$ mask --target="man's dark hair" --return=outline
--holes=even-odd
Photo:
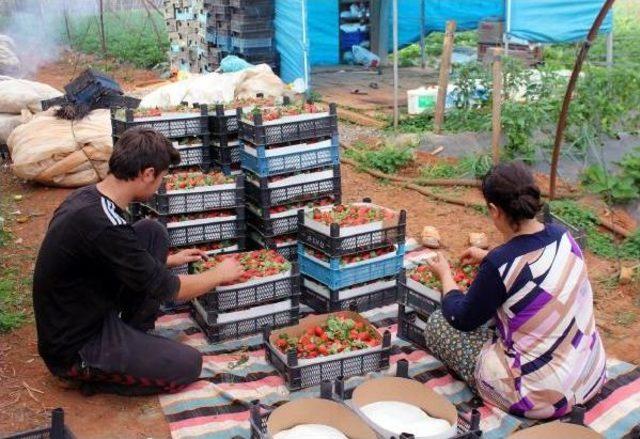
[[[491,203],[501,208],[509,218],[512,225],[517,229],[520,223],[526,219],[533,219],[542,208],[541,192],[530,170],[521,162],[511,162],[497,165],[491,169],[483,179],[482,184],[483,195],[487,203]]]
[[[145,128],[134,128],[126,131],[115,144],[109,162],[109,171],[117,178],[121,180],[134,180],[144,169],[153,168],[157,174],[167,170],[172,165],[177,165],[180,161],[180,154],[165,136],[151,129]]]

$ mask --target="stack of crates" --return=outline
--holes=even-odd
[[[195,73],[204,73],[207,69],[207,47],[206,36],[207,14],[202,0],[164,0],[164,7],[165,17],[170,43],[169,49],[171,65],[179,70]]]
[[[157,116],[142,114],[138,115],[132,110],[111,110],[112,131],[114,142],[128,129],[136,127],[150,128],[166,136],[180,152],[181,162],[178,166],[171,169],[154,198],[148,207],[158,216],[160,222],[167,227],[170,243],[170,253],[186,248],[198,247],[210,254],[245,250],[246,230],[244,187],[244,179],[240,176],[227,176],[211,169],[210,149],[209,116],[207,105],[193,110],[186,112],[183,106],[180,112],[167,112]],[[174,269],[177,274],[186,274],[189,267],[185,265]]]
[[[210,292],[193,300],[191,314],[210,342],[214,343],[260,333],[265,325],[273,328],[298,324],[300,291],[299,286],[299,273],[297,264],[291,263],[286,269],[274,275],[249,279],[232,285],[218,286]],[[264,258],[269,261],[286,263],[282,256],[274,252],[245,252],[237,256],[241,258],[255,259]]]
[[[275,11],[275,0],[228,0],[232,11],[230,26],[231,35],[230,46],[230,52],[244,59],[251,64],[258,64],[265,63],[270,65],[274,71],[278,71],[278,57],[275,49],[273,20]]]
[[[210,120],[210,129],[212,140],[212,163],[219,168],[226,174],[234,174],[241,173],[240,166],[240,149],[238,137],[238,124],[237,113],[235,109],[225,109],[225,105],[217,104],[213,108]]]
[[[297,214],[300,209],[341,202],[341,182],[337,117],[335,104],[330,104],[328,112],[316,112],[286,116],[273,119],[273,115],[278,113],[279,109],[267,108],[256,114],[244,115],[242,109],[238,109],[238,115],[241,163],[245,176],[245,186],[247,203],[248,233],[251,243],[261,248],[276,250],[291,261],[297,259]],[[269,120],[263,119],[268,115]]]
[[[299,264],[302,277],[301,286],[303,302],[320,313],[351,309],[361,312],[397,302],[398,278],[402,269],[405,250],[406,211],[396,212],[371,203],[371,199],[364,199],[362,203],[356,203],[345,206],[332,206],[320,208],[315,212],[298,212],[298,240]],[[344,215],[343,226],[333,220],[340,215]]]

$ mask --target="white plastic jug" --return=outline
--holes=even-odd
[[[427,88],[421,87],[407,91],[408,109],[408,113],[413,115],[422,113],[430,109],[435,108],[437,98],[438,88],[437,86],[432,86]]]

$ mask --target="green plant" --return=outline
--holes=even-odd
[[[394,174],[400,169],[406,166],[414,160],[414,156],[413,147],[397,148],[391,145],[386,145],[378,149],[368,149],[366,145],[359,144],[355,143],[351,148],[346,151],[345,155],[350,158],[358,162],[359,166],[365,169],[374,169],[387,174]]]
[[[582,175],[582,183],[585,188],[591,192],[602,195],[610,203],[622,203],[630,201],[639,197],[638,190],[632,178],[622,175],[613,175],[609,173],[600,165],[591,165],[585,169]]]
[[[128,62],[140,68],[150,68],[159,63],[167,61],[167,53],[169,49],[169,41],[165,24],[163,18],[158,14],[153,13],[151,17],[147,16],[144,10],[131,10],[122,12],[105,13],[104,20],[108,55],[121,62]],[[71,46],[78,51],[90,54],[103,55],[99,28],[96,16],[81,16],[70,20],[71,29],[73,29]],[[64,32],[61,24],[60,35]]]
[[[566,200],[555,200],[550,203],[551,211],[566,222],[584,231],[587,239],[587,248],[595,254],[602,257],[610,259],[640,260],[640,231],[618,244],[611,234],[601,232],[598,224],[597,217],[591,210],[581,206],[574,201]]]
[[[22,303],[27,293],[22,287],[17,278],[17,272],[13,270],[9,270],[4,268],[0,268],[0,332],[7,332],[20,326],[24,321],[26,316],[22,307]]]
[[[629,311],[624,311],[617,315],[616,319],[616,323],[622,326],[627,327],[631,325],[636,322],[637,318],[637,316],[636,312],[628,310]]]
[[[483,177],[489,172],[493,165],[493,161],[491,155],[487,154],[482,154],[476,155],[472,153],[461,158],[458,163],[458,166],[464,176],[465,175],[479,179]]]
[[[628,153],[625,155],[619,164],[622,171],[622,175],[631,179],[634,180],[636,186],[640,186],[640,147],[634,150],[634,152]]]
[[[434,163],[421,167],[420,172],[422,177],[428,180],[435,179],[451,179],[459,176],[459,169],[455,166],[451,164],[445,163]]]

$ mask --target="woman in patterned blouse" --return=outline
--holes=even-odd
[[[488,252],[477,248],[470,248],[462,255],[463,262],[480,264],[479,274],[465,295],[461,292],[453,279],[448,262],[441,255],[429,262],[430,269],[441,279],[443,287],[442,309],[430,315],[425,333],[427,344],[431,351],[475,389],[484,400],[513,414],[537,419],[556,418],[570,412],[574,405],[586,402],[597,393],[605,381],[605,352],[594,320],[592,291],[582,251],[568,231],[561,226],[541,224],[536,218],[542,206],[540,192],[529,170],[521,163],[498,165],[484,177],[482,189],[491,219],[504,238],[504,243]],[[486,323],[495,319],[495,328],[489,328]]]

